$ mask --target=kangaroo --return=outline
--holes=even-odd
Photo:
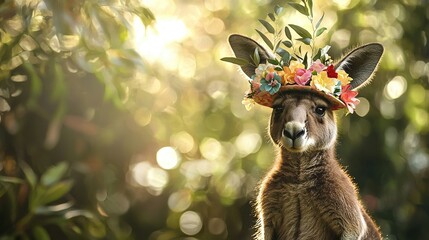
[[[336,239],[347,240],[382,239],[379,229],[371,218],[366,212],[358,197],[357,188],[349,176],[337,161],[335,148],[337,135],[336,119],[332,102],[321,92],[293,89],[280,91],[274,97],[271,108],[273,108],[269,124],[269,134],[273,143],[277,147],[278,155],[272,168],[265,177],[260,185],[256,203],[256,210],[258,218],[256,240],[299,240],[322,239],[331,240]],[[351,88],[356,89],[368,83],[377,67],[384,50],[382,44],[372,43],[357,48],[353,50],[334,65],[336,70],[344,70],[352,77]],[[230,44],[236,57],[249,60],[257,47],[260,57],[260,63],[264,63],[273,56],[252,39],[239,35],[231,35],[229,39]],[[255,66],[248,64],[240,67],[249,78],[255,73]]]

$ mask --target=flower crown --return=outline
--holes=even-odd
[[[321,93],[328,97],[334,110],[346,107],[351,114],[359,103],[359,101],[356,97],[358,92],[351,89],[350,83],[353,79],[343,70],[336,70],[332,64],[327,66],[318,59],[307,69],[300,61],[291,60],[288,66],[279,67],[269,63],[265,64],[259,64],[254,74],[249,81],[250,85],[250,91],[246,93],[243,103],[249,111],[255,103],[270,107],[272,106],[272,102],[275,94],[282,90],[296,90],[311,91],[317,93]]]
[[[312,33],[297,25],[289,24],[279,29],[276,22],[283,8],[277,5],[272,13],[267,14],[272,23],[262,19],[258,19],[268,33],[272,35],[272,40],[259,30],[256,30],[263,40],[279,57],[278,59],[265,54],[265,50],[260,45],[255,42],[255,47],[253,55],[240,58],[229,57],[223,58],[221,60],[239,65],[243,68],[247,68],[252,65],[255,69],[254,73],[247,73],[250,77],[250,90],[246,93],[243,103],[249,111],[255,103],[266,106],[271,107],[274,99],[278,93],[292,90],[312,92],[326,98],[332,105],[332,109],[347,108],[348,112],[353,113],[359,101],[356,97],[358,93],[352,89],[350,84],[353,79],[342,69],[337,70],[332,64],[332,60],[327,53],[330,47],[329,45],[321,48],[315,48],[315,42],[316,38],[326,31],[327,27],[320,27],[324,14],[320,17],[316,24],[313,24],[313,4],[311,0],[303,0],[302,4],[294,3],[287,3],[292,7],[305,16],[310,20],[312,27]],[[292,39],[291,29],[301,38]],[[287,40],[282,40],[281,37],[283,30]],[[312,49],[306,52],[301,49],[310,48]]]

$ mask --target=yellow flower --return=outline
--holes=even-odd
[[[341,86],[345,86],[350,83],[353,79],[350,77],[349,76],[344,70],[341,70],[337,71],[338,76],[337,79],[341,81]]]
[[[311,86],[312,86],[321,91],[332,94],[334,93],[336,84],[338,80],[334,78],[329,78],[326,71],[323,71],[318,74],[314,76],[312,76]]]
[[[303,63],[293,60],[292,60],[289,65],[289,68],[291,72],[295,73],[298,68],[305,69],[305,67]]]

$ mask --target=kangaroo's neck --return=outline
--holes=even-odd
[[[280,155],[276,163],[275,170],[283,175],[289,177],[298,179],[313,174],[318,171],[322,169],[326,169],[327,166],[332,164],[336,165],[335,154],[335,149],[333,148],[322,150],[315,151],[311,151],[300,153],[287,151],[287,150],[282,148],[280,151]]]

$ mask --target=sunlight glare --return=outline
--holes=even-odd
[[[156,160],[159,166],[164,169],[168,170],[176,168],[180,162],[180,157],[179,155],[174,148],[170,147],[164,147],[160,149],[159,149],[156,155]]]
[[[146,28],[138,18],[135,18],[134,23],[134,40],[136,49],[138,53],[151,63],[158,62],[164,65],[171,68],[170,65],[174,63],[170,58],[177,58],[177,54],[173,46],[175,42],[180,42],[190,35],[189,31],[185,24],[181,19],[173,18],[158,18],[153,27]],[[164,57],[169,56],[169,59]]]

